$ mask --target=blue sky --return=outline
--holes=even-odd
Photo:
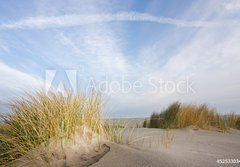
[[[23,90],[39,89],[45,85],[46,70],[64,71],[69,69],[78,71],[78,86],[82,89],[87,86],[88,78],[93,78],[98,83],[106,79],[110,81],[120,81],[123,75],[129,82],[141,81],[144,85],[139,92],[102,94],[106,104],[105,109],[110,117],[124,117],[147,116],[154,111],[159,111],[167,106],[170,102],[179,101],[185,103],[206,103],[223,113],[232,112],[240,113],[240,46],[240,1],[232,0],[222,0],[200,1],[190,0],[176,1],[150,0],[146,1],[130,0],[123,1],[71,0],[66,1],[56,0],[51,1],[43,0],[24,0],[20,1],[2,0],[0,4],[0,95],[0,101],[3,103]],[[177,82],[188,78],[193,84],[194,92],[182,94],[178,92],[162,92],[152,93],[146,85],[149,78],[160,79]],[[65,80],[64,75],[59,75],[59,78]]]

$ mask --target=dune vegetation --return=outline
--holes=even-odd
[[[50,93],[38,92],[14,99],[9,103],[10,113],[6,114],[1,114],[0,131],[0,166],[6,166],[15,162],[28,153],[36,148],[43,147],[47,148],[53,142],[59,142],[63,144],[77,136],[81,136],[85,139],[91,141],[95,135],[100,139],[109,140],[115,142],[121,143],[124,127],[118,125],[105,120],[103,118],[101,97],[96,92],[88,96],[81,94],[49,92]],[[227,130],[230,128],[240,129],[240,117],[233,114],[227,115],[221,115],[215,110],[210,108],[206,105],[184,105],[177,102],[172,104],[165,110],[160,113],[153,113],[150,118],[150,121],[144,121],[143,127],[158,128],[168,129],[171,128],[182,128],[193,125],[205,129],[213,127],[223,130]],[[91,132],[86,135],[86,129]]]
[[[145,120],[143,124],[143,127],[157,128],[164,128],[162,129],[171,128],[182,128],[187,127],[192,125],[198,127],[198,128],[207,129],[216,128],[220,130],[225,131],[229,129],[229,128],[240,129],[240,116],[233,114],[234,113],[227,115],[220,115],[216,110],[211,108],[206,105],[193,105],[195,104],[184,105],[178,102],[174,102],[176,103],[171,104],[168,108],[163,111],[159,113],[153,113],[150,118],[150,121]]]
[[[0,135],[0,166],[4,166],[17,160],[31,150],[40,146],[47,147],[51,141],[66,141],[77,135],[84,135],[84,129],[87,129],[100,137],[113,141],[117,139],[119,141],[119,137],[114,126],[106,125],[102,118],[102,104],[100,96],[94,92],[89,96],[85,96],[81,94],[51,92],[47,94],[43,92],[36,92],[30,95],[28,94],[23,97],[11,101],[9,105],[11,113],[5,115],[1,114]],[[87,137],[91,139],[91,135]]]

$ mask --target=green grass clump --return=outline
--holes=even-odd
[[[160,113],[160,127],[163,128],[171,128],[171,127],[175,122],[176,115],[178,114],[181,104],[178,102],[174,102],[176,103],[173,103],[164,111]]]
[[[153,128],[160,128],[160,115],[157,113],[153,113],[150,118],[150,127]]]
[[[148,122],[146,118],[143,123],[143,128],[147,128],[148,126]]]
[[[101,136],[106,136],[106,130],[104,126],[105,124],[101,118],[101,100],[99,96],[95,94],[93,94],[89,97],[78,94],[67,93],[65,94],[53,92],[46,94],[42,92],[37,92],[32,95],[27,95],[23,98],[19,98],[11,102],[10,105],[11,113],[6,115],[1,114],[1,119],[3,120],[0,125],[0,166],[4,166],[18,159],[31,150],[39,146],[46,145],[52,140],[59,140],[68,139],[77,134],[82,134],[81,127],[86,127],[95,133]]]
[[[171,104],[168,108],[160,113],[153,113],[150,118],[150,126],[148,127],[153,128],[170,128],[175,122],[176,115],[178,114],[179,110],[181,104],[178,102],[174,102],[176,103]]]
[[[238,128],[240,131],[240,116],[239,116],[236,121],[236,126],[235,124],[237,130]]]

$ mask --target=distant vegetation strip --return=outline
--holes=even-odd
[[[156,128],[160,128],[164,129],[171,128],[182,128],[187,127],[192,125],[197,127],[198,128],[207,129],[216,128],[223,131],[227,131],[229,128],[240,129],[240,116],[233,113],[228,115],[223,115],[219,114],[216,110],[211,108],[206,105],[195,105],[193,104],[185,105],[178,102],[174,102],[176,103],[171,104],[168,108],[159,113],[154,113],[150,116],[150,120],[145,120],[143,123],[143,127]]]

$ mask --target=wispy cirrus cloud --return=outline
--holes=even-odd
[[[184,20],[165,17],[151,15],[146,13],[128,12],[120,12],[114,14],[110,13],[96,14],[72,15],[51,16],[49,17],[31,17],[16,21],[11,21],[8,23],[4,23],[0,24],[0,29],[43,29],[61,27],[70,27],[98,23],[102,23],[118,21],[127,22],[135,22],[139,21],[146,22],[152,22],[161,24],[165,24],[172,25],[180,27],[207,27],[230,26],[240,26],[239,22],[232,20],[222,22],[204,21],[190,21]]]
[[[38,79],[34,76],[43,77],[45,69],[77,69],[81,75],[79,80],[88,82],[91,76],[97,81],[105,80],[105,76],[111,76],[106,79],[120,81],[122,75],[131,82],[138,80],[146,84],[149,78],[177,81],[188,76],[193,77],[197,93],[191,94],[164,93],[160,92],[153,95],[145,85],[141,88],[142,94],[113,94],[107,106],[112,112],[111,116],[148,116],[152,111],[159,110],[173,101],[205,103],[206,102],[224,112],[233,111],[238,112],[239,104],[239,85],[240,81],[238,77],[240,59],[239,58],[239,30],[238,3],[213,1],[187,3],[186,8],[182,8],[176,4],[167,3],[166,10],[162,10],[163,4],[149,2],[148,4],[156,9],[146,8],[147,4],[142,7],[146,13],[141,13],[142,9],[138,9],[134,6],[124,7],[118,9],[118,5],[105,1],[102,5],[95,1],[63,1],[51,2],[43,0],[37,4],[37,12],[23,15],[14,10],[20,16],[12,20],[10,16],[0,22],[0,59],[6,64],[0,63],[1,86],[0,91],[3,95],[15,93],[16,88],[38,83]],[[26,66],[28,70],[21,71],[20,66]],[[84,82],[79,82],[81,86],[85,87]],[[14,7],[9,3],[9,9]],[[129,5],[122,3],[123,7]],[[34,62],[33,66],[29,62]],[[30,75],[36,72],[36,75]]]
[[[44,86],[44,81],[40,79],[41,78],[29,74],[19,70],[11,67],[7,65],[0,61],[0,72],[1,76],[0,85],[1,85],[0,90],[1,94],[3,94],[5,95],[0,97],[0,102],[9,98],[21,92],[26,91],[27,91],[38,88],[43,88]]]

